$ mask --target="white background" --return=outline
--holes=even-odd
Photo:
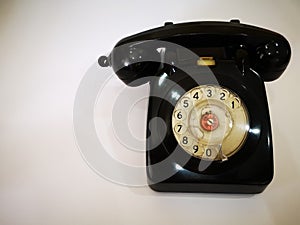
[[[299,130],[299,89],[300,75],[299,50],[300,39],[299,20],[300,2],[296,0],[278,1],[174,1],[32,1],[28,0],[18,1],[0,0],[0,207],[0,225],[50,225],[138,224],[298,224],[300,219],[299,175],[300,171]],[[73,105],[77,89],[85,73],[101,54],[109,52],[115,43],[125,36],[162,25],[166,21],[181,22],[203,20],[228,20],[238,17],[242,22],[256,25],[277,31],[288,39],[292,48],[292,56],[290,64],[280,79],[267,85],[273,130],[275,162],[275,176],[272,182],[262,194],[251,196],[236,195],[157,193],[146,187],[135,188],[114,184],[99,176],[87,165],[77,146],[72,123]],[[135,130],[145,130],[146,106],[142,106],[142,110],[136,110],[140,124]],[[112,83],[117,87],[123,87],[122,83],[116,79]],[[147,86],[142,86],[141,93],[147,93]]]

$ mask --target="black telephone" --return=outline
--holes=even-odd
[[[102,55],[98,61],[101,67],[111,66],[120,79],[129,86],[136,86],[150,81],[150,92],[147,123],[147,173],[149,186],[157,191],[194,192],[249,193],[258,193],[263,191],[273,178],[273,154],[271,128],[264,82],[278,79],[289,63],[291,51],[288,41],[280,34],[264,29],[253,26],[242,24],[236,19],[229,22],[196,22],[177,24],[167,22],[164,26],[127,37],[118,42],[108,57]]]

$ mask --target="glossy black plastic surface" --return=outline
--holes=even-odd
[[[166,23],[165,26],[147,31],[125,38],[118,42],[108,57],[99,57],[100,66],[112,66],[119,78],[125,83],[131,86],[136,86],[150,81],[150,93],[147,123],[147,171],[149,186],[156,191],[199,192],[244,193],[258,193],[264,190],[273,178],[273,154],[271,128],[264,82],[277,79],[283,72],[289,63],[291,51],[288,41],[280,34],[264,29],[253,26],[242,24],[236,20],[229,22],[198,22],[179,24]],[[173,109],[179,97],[189,90],[201,84],[205,85],[210,84],[220,85],[233,91],[244,101],[249,114],[250,127],[247,138],[241,149],[227,160],[223,162],[215,161],[211,163],[202,159],[192,157],[179,146],[173,134],[171,121]],[[196,65],[195,57],[213,57],[216,64],[210,67]],[[167,129],[162,129],[160,123],[154,121],[158,118],[165,123]],[[193,56],[184,49],[191,51]],[[163,47],[164,51],[157,51]]]
[[[258,193],[264,190],[266,186],[270,183],[273,177],[273,156],[271,130],[267,100],[263,80],[254,73],[249,70],[243,76],[233,61],[225,61],[220,63],[215,67],[211,69],[218,80],[211,81],[211,73],[208,73],[200,68],[194,70],[193,74],[186,75],[183,71],[178,70],[173,74],[165,79],[163,84],[158,80],[151,80],[151,91],[150,96],[156,96],[155,92],[164,92],[164,98],[150,97],[148,109],[148,124],[153,118],[160,117],[167,125],[167,134],[159,146],[154,145],[159,141],[155,138],[160,135],[161,129],[148,128],[147,157],[147,171],[150,187],[157,191],[198,192],[246,193]],[[182,149],[170,160],[170,156],[178,144],[173,135],[171,124],[172,114],[174,107],[171,103],[177,100],[172,97],[172,93],[177,92],[180,96],[184,94],[184,91],[174,88],[167,79],[169,79],[179,84],[186,91],[198,85],[193,79],[194,76],[202,76],[202,84],[218,84],[232,90],[240,96],[246,105],[250,118],[250,127],[247,139],[241,150],[224,162],[214,162],[207,167],[204,171],[199,170],[200,160],[189,155]],[[167,175],[161,171],[168,171],[171,176],[162,181],[162,174]],[[150,132],[156,132],[159,134],[153,137]]]
[[[243,58],[248,61],[249,67],[258,72],[264,81],[271,81],[277,79],[285,69],[289,62],[291,54],[290,46],[287,40],[281,35],[275,32],[265,29],[240,23],[235,20],[231,22],[196,22],[177,24],[166,23],[165,26],[149,30],[123,39],[118,42],[109,57],[110,63],[119,77],[126,83],[130,83],[132,77],[138,78],[147,74],[154,75],[158,68],[158,63],[146,63],[135,65],[130,56],[130,54],[143,57],[146,54],[156,55],[159,61],[159,56],[153,47],[149,48],[147,41],[159,40],[174,43],[193,50],[199,48],[214,49],[213,53],[215,58],[222,60],[226,59],[239,61],[238,55],[242,49],[245,54]],[[117,47],[128,44],[134,44],[133,49],[121,50]],[[131,62],[129,67],[123,63],[127,57],[127,62]],[[177,57],[174,61],[178,61]],[[134,57],[135,60],[139,57]]]

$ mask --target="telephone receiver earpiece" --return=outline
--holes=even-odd
[[[104,67],[111,66],[120,79],[126,84],[130,86],[137,86],[147,82],[147,79],[140,79],[138,78],[150,77],[154,76],[158,72],[161,67],[162,69],[161,56],[160,52],[153,44],[149,44],[146,42],[140,42],[142,43],[137,43],[121,45],[114,48],[108,57],[105,56],[101,56],[98,61],[100,66]]]
[[[271,81],[276,79],[280,77],[280,76],[287,66],[289,62],[291,54],[291,50],[289,45],[287,41],[285,42],[286,41],[278,42],[273,40],[271,41],[258,47],[256,51],[256,60],[257,62],[255,68],[258,73],[264,75],[264,80],[267,81]]]

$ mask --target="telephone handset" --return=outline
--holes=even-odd
[[[253,26],[242,24],[236,19],[229,22],[198,22],[175,24],[166,22],[164,26],[127,37],[118,42],[108,57],[102,55],[98,61],[101,67],[111,66],[120,79],[129,86],[135,86],[148,82],[150,83],[150,92],[148,108],[146,153],[148,182],[150,187],[157,191],[194,192],[251,193],[258,193],[263,191],[273,178],[273,157],[271,127],[265,90],[264,81],[272,81],[279,78],[289,63],[291,51],[288,41],[280,34],[264,29]],[[161,123],[154,121],[163,121],[167,129],[162,128]]]

